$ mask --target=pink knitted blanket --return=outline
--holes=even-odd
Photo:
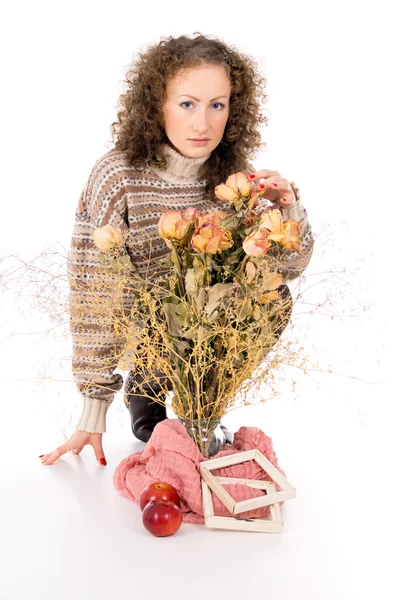
[[[198,465],[207,459],[201,454],[193,440],[189,436],[183,424],[177,419],[166,419],[157,425],[143,451],[134,453],[123,460],[116,469],[113,478],[114,487],[123,495],[139,505],[140,493],[152,482],[159,480],[169,483],[177,489],[181,499],[181,509],[184,523],[204,524],[202,501],[201,479]],[[227,444],[224,450],[217,453],[217,458],[255,448],[259,449],[278,470],[286,477],[279,465],[272,445],[272,441],[261,429],[254,427],[241,427],[234,435],[234,445]],[[212,471],[215,476],[230,477],[271,481],[271,479],[255,461],[251,460],[240,464]],[[264,491],[248,487],[241,484],[225,484],[225,489],[237,502],[264,495]],[[231,516],[230,512],[211,491],[215,516]],[[244,512],[238,515],[242,518],[250,518],[266,517],[269,512],[269,506]],[[276,491],[280,489],[276,484]]]

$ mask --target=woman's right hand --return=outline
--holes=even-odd
[[[74,434],[63,444],[51,452],[40,457],[43,465],[52,465],[59,457],[68,452],[71,452],[75,454],[79,454],[85,445],[90,445],[93,447],[96,458],[99,464],[107,465],[102,444],[102,433],[92,433],[79,430],[76,430]]]

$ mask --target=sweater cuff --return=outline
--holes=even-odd
[[[298,200],[289,208],[282,208],[283,221],[290,219],[300,222],[302,222],[306,216],[306,211],[300,200]]]
[[[83,409],[81,417],[76,426],[77,429],[92,433],[106,433],[106,416],[112,402],[84,397],[83,398]]]

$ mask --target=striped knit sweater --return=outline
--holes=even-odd
[[[129,244],[126,250],[139,273],[148,273],[148,255],[151,248],[151,260],[165,257],[170,253],[166,243],[158,236],[157,227],[160,216],[167,210],[183,210],[188,207],[195,207],[198,211],[226,210],[230,208],[228,203],[219,201],[215,204],[214,197],[204,194],[206,180],[198,179],[199,167],[209,158],[210,154],[201,158],[189,158],[183,156],[167,144],[159,151],[167,158],[167,169],[163,170],[149,163],[143,172],[131,166],[124,152],[112,149],[97,160],[81,193],[76,211],[68,260],[70,327],[72,342],[72,371],[74,380],[83,398],[83,411],[76,426],[79,430],[102,433],[106,431],[106,415],[116,392],[123,387],[123,375],[114,372],[119,364],[111,357],[123,355],[124,339],[115,333],[111,323],[105,317],[99,322],[90,313],[90,307],[95,308],[95,293],[90,285],[90,276],[98,276],[100,253],[93,242],[93,231],[109,223],[118,227],[125,233],[129,232]],[[301,251],[289,253],[283,274],[284,281],[288,281],[298,276],[306,267],[312,254],[313,238],[305,209],[299,197],[299,190],[295,188],[297,201],[292,208],[282,210],[284,219],[291,218],[300,222]],[[79,317],[78,307],[84,305],[84,318]],[[254,172],[255,168],[250,165],[248,172]],[[126,297],[126,309],[129,301]]]

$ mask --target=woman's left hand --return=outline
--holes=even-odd
[[[281,176],[279,172],[264,169],[248,175],[249,180],[255,182],[261,179],[266,179],[253,187],[253,192],[259,192],[265,190],[260,196],[278,204],[282,208],[290,208],[296,203],[296,197],[294,192],[288,181]]]

